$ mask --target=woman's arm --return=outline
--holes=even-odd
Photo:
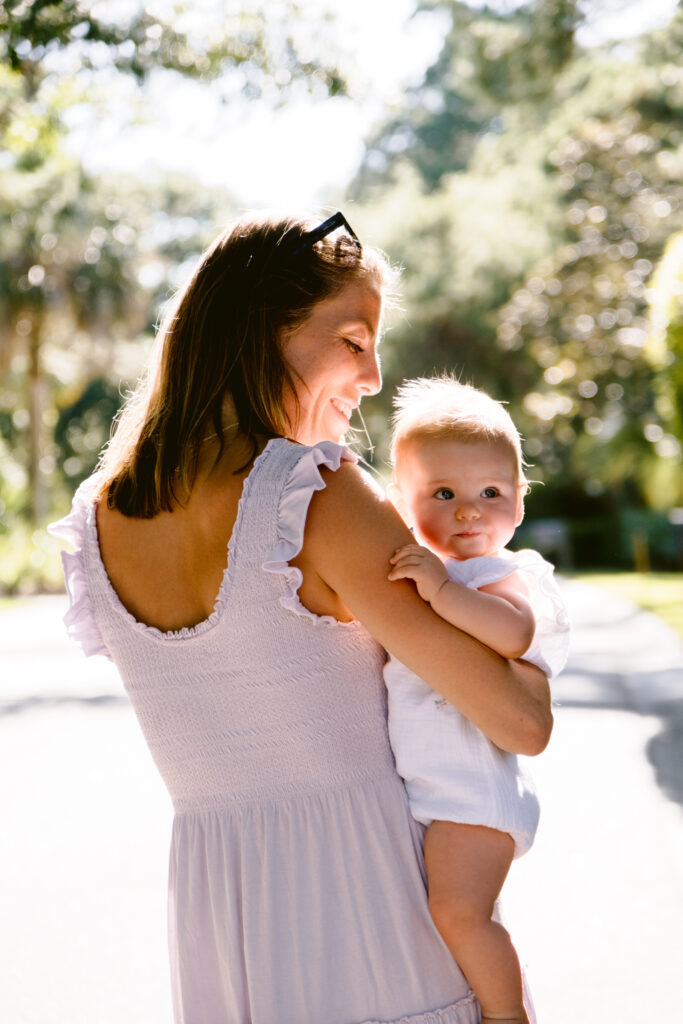
[[[535,630],[535,621],[533,611],[527,598],[528,592],[518,573],[514,573],[502,580],[478,589],[473,589],[450,579],[445,567],[436,554],[421,545],[411,544],[399,549],[390,559],[392,566],[388,576],[389,580],[412,579],[415,583],[419,594],[439,616],[488,646],[505,658],[519,659],[529,649]]]
[[[536,667],[525,663],[507,661],[476,640],[445,622],[422,599],[409,581],[388,581],[389,559],[397,549],[412,541],[409,531],[389,502],[381,498],[356,467],[345,463],[336,472],[323,471],[327,487],[313,495],[308,514],[304,544],[298,564],[305,574],[315,572],[387,650],[455,705],[497,745],[511,753],[538,754],[546,747],[553,726],[547,677]]]

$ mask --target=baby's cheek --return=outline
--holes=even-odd
[[[431,524],[423,519],[417,518],[415,524],[414,531],[416,538],[421,543],[423,543],[432,536]]]
[[[433,516],[432,518],[428,519],[421,524],[421,529],[425,537],[427,537],[431,540],[441,535],[441,531],[439,528],[439,522],[434,520]]]

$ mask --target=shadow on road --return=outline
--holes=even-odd
[[[648,741],[646,749],[647,756],[654,770],[657,783],[665,796],[683,807],[683,676],[676,670],[667,669],[629,674],[612,671],[598,671],[595,666],[595,660],[591,658],[591,664],[579,665],[574,662],[559,678],[555,687],[554,704],[559,707],[599,710],[623,710],[660,719],[660,731]],[[680,697],[672,694],[681,693]]]
[[[94,709],[109,708],[116,706],[127,706],[129,702],[126,696],[106,695],[99,695],[90,697],[70,695],[57,695],[51,694],[47,696],[34,696],[12,701],[0,702],[0,717],[15,715],[34,710],[48,710],[61,708],[69,706],[75,706]]]
[[[683,807],[683,700],[676,705],[675,713],[663,721],[662,731],[650,740],[647,746],[647,756],[654,767],[657,783],[667,797]]]

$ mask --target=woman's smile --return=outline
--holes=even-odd
[[[350,420],[353,410],[358,405],[353,405],[350,403],[337,398],[331,398],[331,403],[340,413],[344,417],[348,423]]]

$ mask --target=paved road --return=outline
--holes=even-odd
[[[165,938],[165,887],[171,808],[113,670],[103,659],[86,660],[64,638],[59,619],[65,605],[62,598],[37,598],[0,613],[0,1017],[4,1024],[168,1024],[170,1018]],[[578,582],[563,585],[575,626],[571,663],[556,684],[556,729],[550,747],[533,765],[544,808],[535,849],[514,866],[506,888],[506,912],[517,944],[528,963],[540,1024],[634,1024],[679,1019],[683,996],[683,645],[657,618]]]
[[[555,731],[550,745],[533,766],[541,797],[543,816],[533,851],[513,866],[505,897],[512,932],[527,959],[540,1024],[650,1024],[683,1018],[683,645],[661,620],[583,584],[569,583],[563,587],[575,628],[568,667],[553,686],[557,702]]]

